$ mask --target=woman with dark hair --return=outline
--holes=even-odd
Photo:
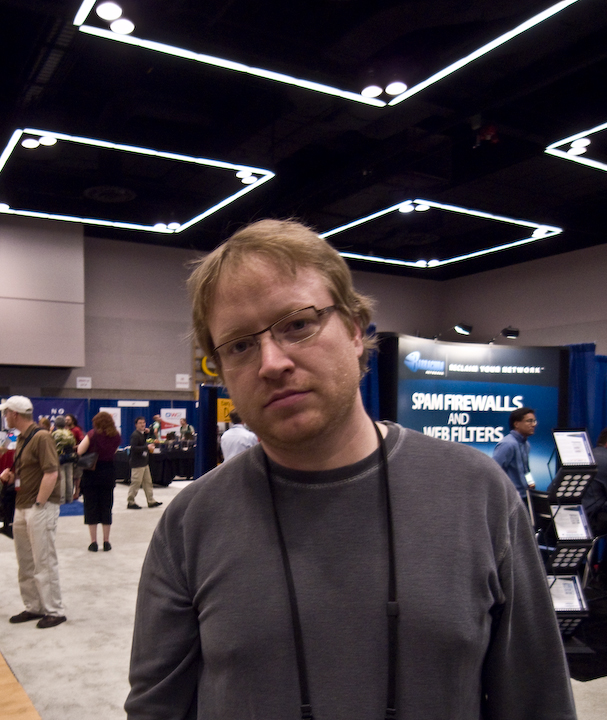
[[[110,414],[106,412],[99,412],[92,419],[93,429],[88,432],[78,447],[78,455],[82,455],[88,452],[98,453],[98,459],[94,470],[84,470],[80,487],[84,498],[84,523],[89,526],[91,543],[87,549],[92,552],[98,552],[97,533],[97,524],[103,524],[103,548],[105,552],[111,550],[109,539],[112,518],[113,496],[116,479],[114,465],[114,455],[121,441],[121,437]]]

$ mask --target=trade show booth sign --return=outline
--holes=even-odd
[[[531,439],[530,467],[538,489],[545,490],[551,479],[548,465],[554,449],[551,430],[566,421],[566,352],[561,348],[513,348],[505,346],[441,342],[401,335],[397,337],[397,345],[392,344],[392,355],[397,357],[397,371],[394,375],[397,397],[395,408],[397,421],[404,426],[443,440],[465,443],[491,456],[495,446],[509,431],[509,415],[515,409],[526,406],[534,409],[538,420],[535,434]]]

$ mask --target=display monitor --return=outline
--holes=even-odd
[[[596,465],[587,433],[585,429],[554,429],[553,433],[555,444],[558,452],[561,465],[565,468],[582,467],[587,467]]]

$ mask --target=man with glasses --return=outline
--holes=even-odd
[[[160,519],[144,563],[137,607],[130,676],[132,689],[125,706],[129,720],[281,720],[498,718],[502,720],[573,720],[575,716],[565,660],[544,573],[525,512],[507,478],[491,459],[468,447],[431,438],[390,423],[372,423],[363,406],[359,385],[373,341],[365,332],[370,322],[370,301],[354,290],[349,269],[338,253],[315,233],[296,222],[264,220],[243,228],[198,264],[190,279],[196,334],[206,354],[211,355],[239,413],[261,441],[181,491]]]
[[[535,433],[537,422],[534,409],[527,407],[523,407],[511,412],[509,419],[510,433],[503,438],[494,448],[493,459],[501,466],[513,483],[522,500],[527,504],[527,487],[534,489],[535,485],[530,471],[529,460],[530,446],[527,439]]]

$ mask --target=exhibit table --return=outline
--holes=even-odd
[[[155,452],[149,455],[150,471],[153,483],[157,485],[168,486],[175,477],[187,479],[193,479],[194,471],[194,448],[189,448],[185,450],[177,449]],[[116,452],[114,460],[117,480],[130,480],[129,454],[126,450]]]

